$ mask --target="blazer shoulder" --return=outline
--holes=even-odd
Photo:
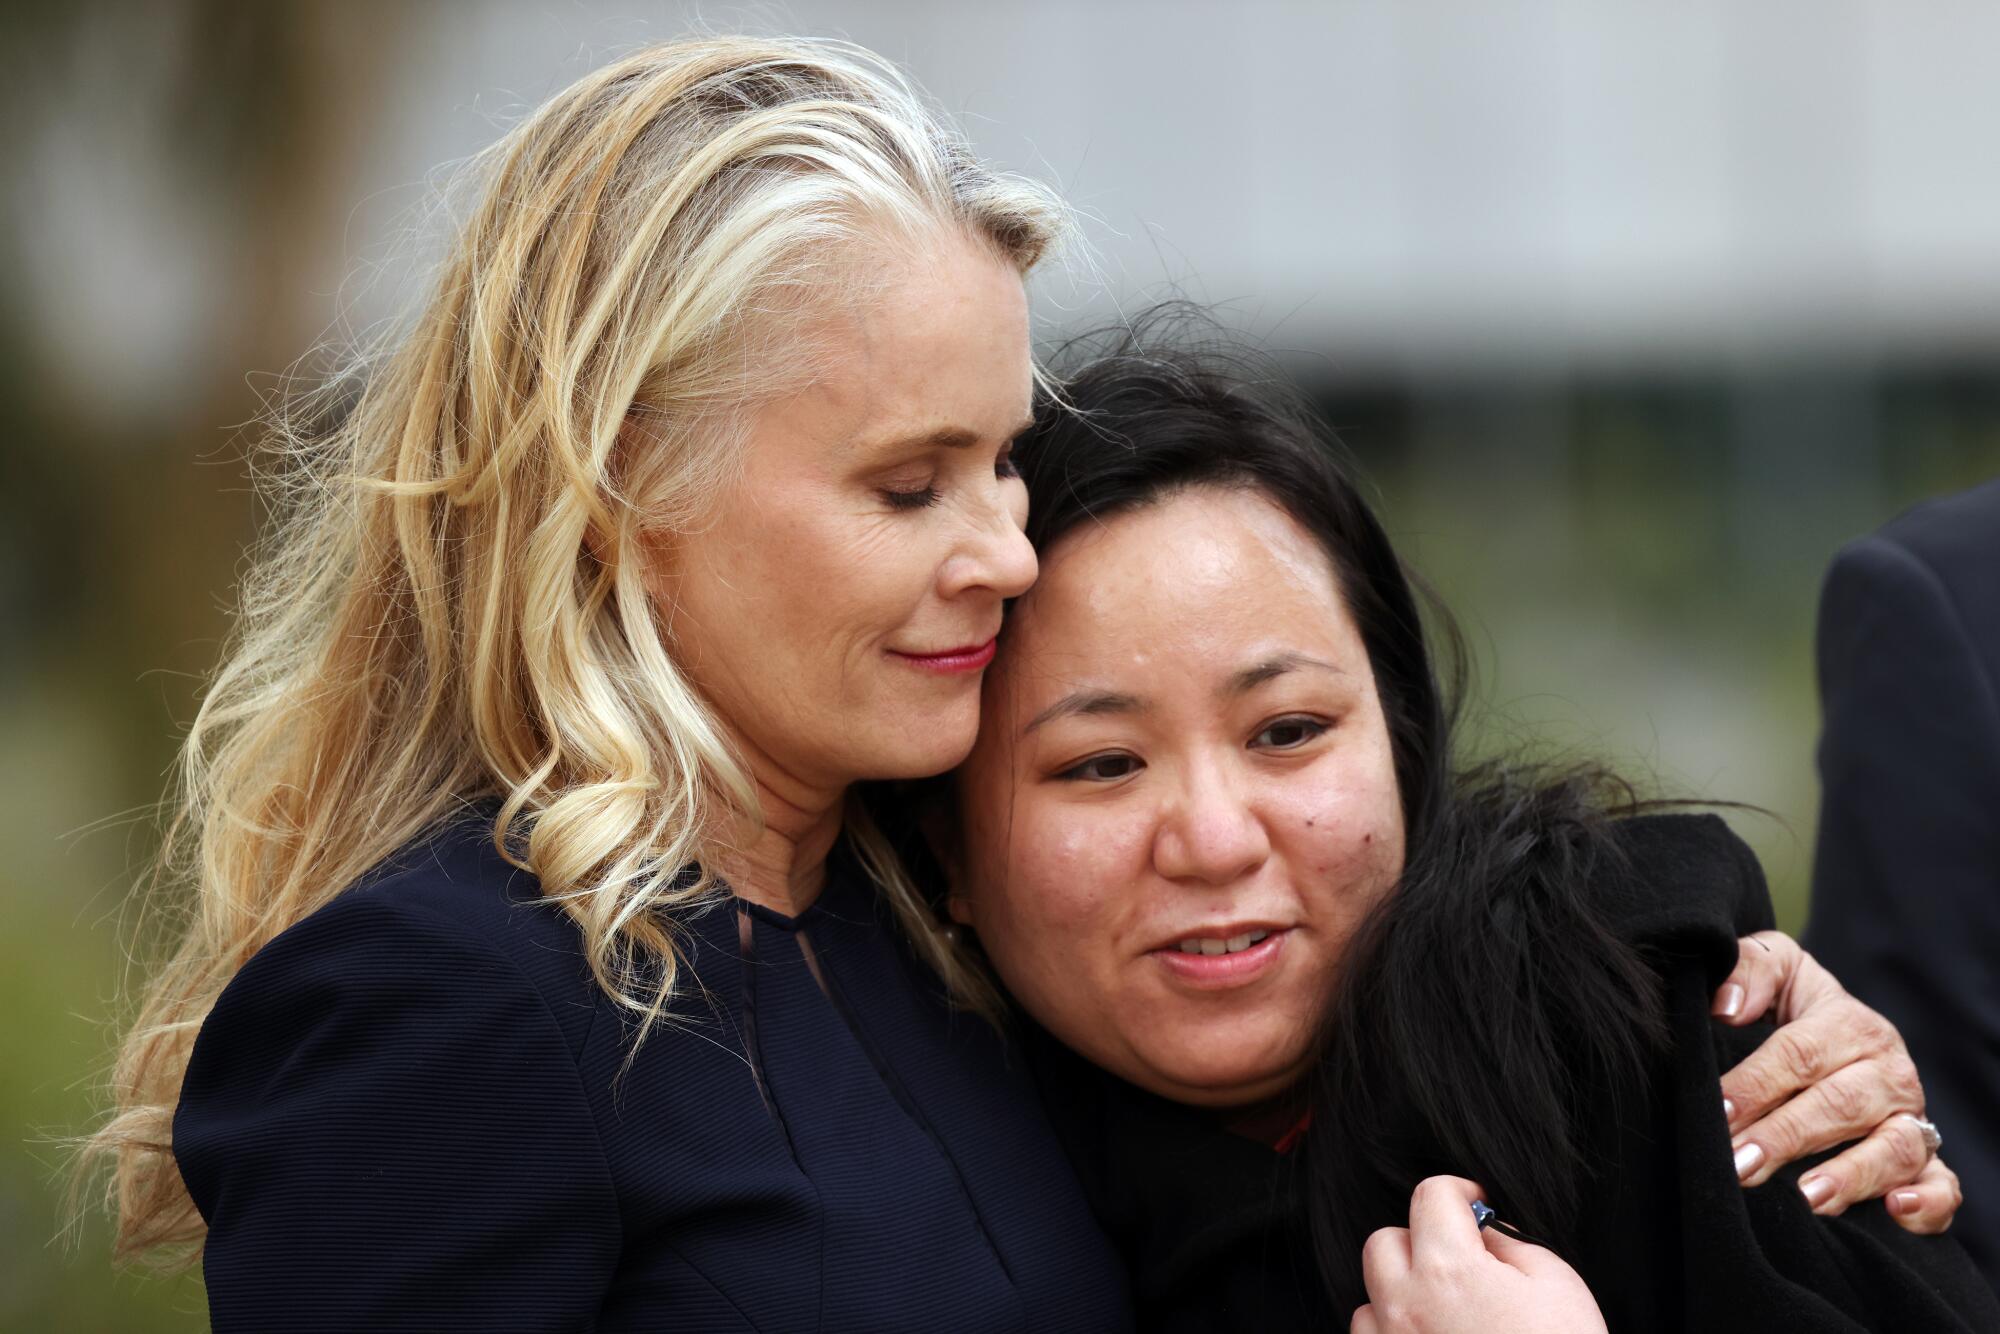
[[[347,896],[371,896],[442,914],[474,931],[484,932],[515,915],[512,909],[525,905],[544,905],[536,876],[508,862],[493,844],[491,823],[473,811],[451,817],[386,856],[342,893]]]
[[[554,1018],[572,1055],[583,1048],[601,994],[590,974],[577,924],[543,896],[536,876],[509,863],[492,844],[490,824],[471,815],[448,821],[396,851],[323,906],[270,941],[246,965],[233,985],[259,986],[261,975],[304,966],[307,975],[346,977],[356,985],[405,967],[455,967],[462,975],[480,978],[480,988],[518,987],[535,996]]]
[[[2000,477],[1969,489],[1916,504],[1878,530],[1878,535],[1910,550],[1945,575],[1975,568],[1985,574],[2000,560]]]
[[[2000,678],[2000,581],[1993,574],[2000,566],[2000,478],[1970,490],[1917,505],[1877,531],[1843,546],[1829,571],[1821,605],[1821,635],[1837,639],[1855,624],[1890,617],[1900,624],[1929,622],[1972,647],[1990,678]]]
[[[191,1197],[209,1226],[203,1265],[215,1329],[583,1328],[611,1277],[620,1245],[617,1183],[578,1058],[594,1013],[579,988],[535,973],[537,956],[562,959],[564,918],[549,904],[514,901],[524,888],[456,843],[396,856],[255,952],[224,988],[195,1038],[174,1116],[172,1150]]]

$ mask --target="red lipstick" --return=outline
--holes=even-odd
[[[997,636],[979,644],[950,649],[937,654],[917,654],[891,650],[891,654],[923,670],[948,675],[976,672],[985,668],[995,657],[997,642]]]

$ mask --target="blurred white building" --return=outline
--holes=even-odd
[[[679,32],[699,12],[710,25],[846,36],[904,62],[990,157],[1058,184],[1089,215],[1099,272],[1042,288],[1045,313],[1104,312],[1173,281],[1213,300],[1240,302],[1296,345],[1323,350],[1357,371],[1438,365],[1660,363],[1827,353],[1930,355],[2000,335],[2000,6],[1864,0],[1704,0],[1667,6],[1592,0],[995,0],[965,5],[903,0],[812,0],[744,11],[692,6],[507,3],[428,6],[403,82],[383,108],[353,195],[377,201],[355,217],[354,241],[379,245],[404,186],[489,139],[511,110],[532,104],[619,46]]]
[[[1177,283],[1361,377],[1456,369],[1555,372],[1624,365],[1712,367],[1826,354],[1872,360],[1953,355],[2000,335],[1999,7],[1967,0],[1700,0],[1669,6],[1590,0],[1080,0],[806,0],[762,6],[470,0],[421,6],[322,5],[327,84],[368,80],[341,108],[339,178],[326,183],[315,301],[328,327],[344,301],[362,324],[395,307],[432,172],[491,141],[524,110],[623,47],[696,27],[846,36],[905,63],[990,157],[1054,182],[1089,216],[1090,261],[1040,286],[1041,313],[1059,323],[1107,314]],[[227,203],[172,166],[174,123],[156,97],[203,36],[164,8],[82,26],[76,68],[46,71],[13,212],[53,353],[102,411],[151,406],[182,382],[203,333],[230,318]]]

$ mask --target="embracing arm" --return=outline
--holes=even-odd
[[[1925,1092],[1914,1062],[1896,1026],[1846,992],[1837,979],[1788,936],[1768,930],[1741,939],[1738,965],[1715,995],[1714,1011],[1724,1022],[1741,1026],[1769,1015],[1780,1025],[1762,1045],[1724,1075],[1721,1091],[1743,1185],[1760,1185],[1786,1164],[1813,1153],[1858,1140],[1802,1177],[1800,1187],[1819,1214],[1838,1215],[1855,1202],[1886,1197],[1886,1209],[1899,1225],[1914,1233],[1931,1234],[1948,1229],[1962,1201],[1958,1177],[1926,1144],[1918,1118],[1925,1112]]]
[[[1681,959],[1711,980],[1711,1013],[1725,1025],[1742,1027],[1771,1018],[1779,1027],[1725,1076],[1715,1096],[1725,1109],[1745,1186],[1761,1185],[1790,1162],[1838,1145],[1859,1142],[1809,1175],[1818,1211],[1835,1215],[1856,1202],[1888,1196],[1891,1216],[1911,1232],[1936,1232],[1948,1227],[1958,1206],[1957,1180],[1926,1151],[1915,1120],[1925,1109],[1923,1088],[1902,1036],[1882,1015],[1856,1000],[1792,940],[1776,932],[1762,870],[1750,849],[1715,815],[1668,815],[1618,822],[1619,840],[1630,859],[1626,874],[1607,880],[1605,904],[1620,935],[1655,958]]]
[[[1708,1328],[1965,1328],[1980,1305],[1961,1257],[1911,1237],[1892,1245],[1886,1216],[1815,1220],[1789,1175],[1767,1191],[1745,1191],[1738,1186],[1721,1104],[1719,1045],[1745,1055],[1748,1042],[1719,1043],[1708,1014],[1709,998],[1732,977],[1746,994],[1734,1008],[1743,1019],[1777,996],[1776,977],[1819,976],[1794,948],[1778,967],[1747,971],[1740,964],[1776,937],[1736,946],[1736,933],[1768,925],[1770,909],[1753,856],[1715,816],[1670,816],[1620,823],[1624,870],[1603,880],[1620,932],[1644,951],[1668,986],[1666,1018],[1672,1035],[1642,1090],[1607,1095],[1585,1111],[1580,1126],[1601,1137],[1584,1216],[1557,1238],[1616,1322]],[[1456,1212],[1426,1207],[1422,1189],[1407,1205],[1408,1227],[1376,1234],[1361,1258],[1372,1311],[1356,1327],[1382,1330],[1488,1328],[1520,1307],[1545,1313],[1550,1329],[1597,1329],[1597,1313],[1573,1301],[1578,1276],[1551,1255],[1471,1235]],[[1772,1040],[1747,1066],[1814,1033],[1829,1053],[1856,1039],[1881,1044],[1880,1021],[1829,986],[1790,986],[1778,1005],[1792,1035]],[[1809,1136],[1844,1117],[1809,1095],[1788,1117]],[[1521,1200],[1511,1167],[1492,1200],[1511,1216]],[[1894,1059],[1864,1058],[1885,1087],[1900,1080]],[[1426,1215],[1435,1216],[1444,1245],[1418,1246]],[[1466,1166],[1484,1176],[1487,1166],[1477,1156],[1460,1155]]]
[[[350,894],[277,938],[250,960],[222,994],[198,1037],[175,1119],[174,1150],[184,1179],[208,1226],[204,1268],[214,1330],[582,1330],[592,1325],[619,1248],[617,1206],[568,1045],[544,1000],[513,963],[469,930],[418,906],[367,891]]]

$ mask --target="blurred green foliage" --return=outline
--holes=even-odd
[[[1746,803],[1758,810],[1723,812],[1763,858],[1783,927],[1803,925],[1818,794],[1812,759],[1819,721],[1812,639],[1821,578],[1836,549],[1916,502],[2000,476],[2000,368],[1897,370],[1827,364],[1813,369],[1527,385],[1501,382],[1424,387],[1403,396],[1326,394],[1322,404],[1380,485],[1393,537],[1458,616],[1474,654],[1472,749],[1606,760],[1653,795]],[[1842,425],[1820,434],[1815,425],[1831,417]]]

